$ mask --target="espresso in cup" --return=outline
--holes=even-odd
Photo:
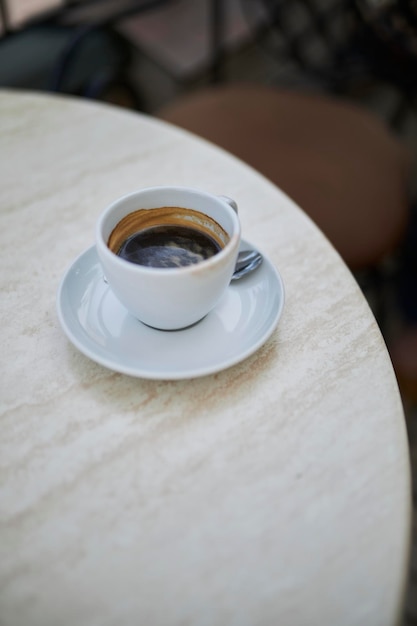
[[[236,205],[231,199],[187,187],[155,187],[142,189],[120,198],[104,209],[96,224],[96,248],[107,283],[121,304],[140,321],[156,329],[171,330],[186,328],[204,318],[217,304],[227,289],[233,273],[239,248],[241,232]]]
[[[163,268],[177,268],[195,264],[210,258],[222,250],[230,238],[223,228],[212,218],[192,209],[177,207],[160,207],[151,211],[139,209],[125,216],[116,226],[109,237],[108,246],[118,256],[127,261],[148,267]]]

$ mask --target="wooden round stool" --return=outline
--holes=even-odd
[[[327,236],[352,270],[364,269],[375,265],[396,248],[405,230],[408,214],[408,191],[407,186],[409,159],[407,150],[380,120],[360,107],[333,97],[308,94],[259,85],[233,85],[210,88],[194,93],[168,105],[158,113],[159,117],[201,136],[224,148],[254,167],[282,189],[306,212]]]

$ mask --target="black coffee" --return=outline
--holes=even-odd
[[[158,225],[146,229],[129,236],[122,244],[117,253],[122,258],[133,263],[149,267],[166,268],[182,267],[197,263],[209,258],[221,250],[220,246],[213,237],[196,229],[184,226]]]

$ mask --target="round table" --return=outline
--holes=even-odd
[[[0,126],[2,143],[0,233],[2,265],[1,279],[0,578],[0,622],[6,626],[239,625],[394,625],[400,620],[407,580],[411,519],[409,454],[401,400],[385,344],[371,312],[352,275],[326,239],[300,208],[261,175],[220,149],[152,117],[72,98],[6,90],[0,92]],[[60,280],[75,258],[93,243],[95,222],[102,209],[120,195],[153,185],[185,185],[232,197],[238,202],[243,234],[269,257],[283,278],[287,300],[276,331],[257,352],[237,365],[207,376],[175,381],[150,380],[119,374],[92,361],[71,345],[59,325],[55,301]]]

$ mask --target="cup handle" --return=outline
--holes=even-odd
[[[227,196],[223,195],[219,195],[218,197],[223,200],[228,204],[230,205],[233,210],[237,213],[238,213],[238,206],[236,202],[231,198]]]

